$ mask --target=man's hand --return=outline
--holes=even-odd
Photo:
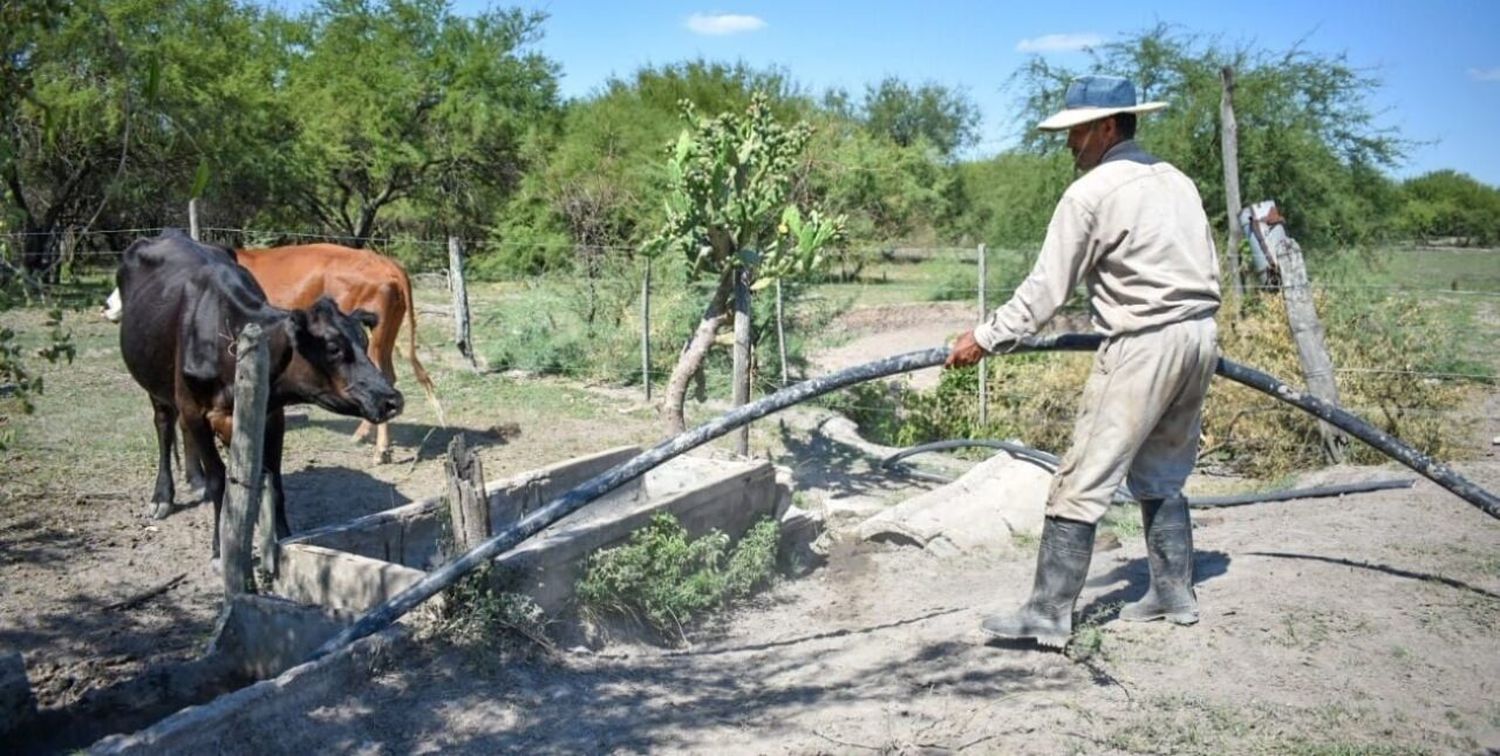
[[[989,354],[977,341],[971,331],[963,333],[954,344],[948,357],[944,364],[945,369],[961,367],[977,364],[980,360]]]

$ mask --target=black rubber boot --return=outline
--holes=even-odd
[[[1119,618],[1128,621],[1147,621],[1162,619],[1181,625],[1191,625],[1199,620],[1198,604],[1193,586],[1193,552],[1192,529],[1186,498],[1179,496],[1168,500],[1142,500],[1141,505],[1151,578],[1149,590],[1142,599],[1122,607]]]
[[[1047,516],[1042,533],[1033,592],[1027,602],[1016,612],[989,616],[982,621],[981,629],[993,637],[1009,639],[1035,639],[1038,644],[1053,648],[1064,648],[1071,636],[1073,608],[1086,579],[1092,555],[1096,524]]]

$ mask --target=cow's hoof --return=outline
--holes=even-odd
[[[171,513],[173,506],[171,502],[153,502],[149,511],[149,518],[157,520],[165,519]]]
[[[381,449],[383,450],[378,450],[374,457],[374,463],[377,465],[382,465],[392,463],[392,453],[390,449]]]

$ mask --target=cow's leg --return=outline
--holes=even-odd
[[[213,504],[213,524],[211,558],[217,568],[220,552],[220,519],[226,481],[225,466],[215,446],[214,432],[208,418],[201,414],[190,415],[184,414],[184,448],[196,446],[196,453],[201,461],[205,479],[205,500]]]
[[[274,526],[278,540],[289,537],[291,533],[285,511],[285,497],[282,480],[281,465],[285,427],[284,409],[279,408],[268,411],[266,420],[263,455],[263,466],[266,474],[262,486],[268,486],[271,493],[270,502],[274,512]]]
[[[155,519],[165,518],[172,510],[174,502],[174,489],[171,464],[177,414],[176,408],[171,404],[152,398],[155,425],[159,447],[158,470],[151,506],[148,512],[149,516]]]
[[[371,360],[391,384],[395,384],[396,376],[393,363],[396,339],[406,313],[403,295],[399,288],[391,284],[381,285],[378,295],[376,309],[378,320],[370,335],[368,354]],[[389,423],[374,424],[376,435],[374,462],[378,464],[390,463],[391,459]],[[355,439],[363,439],[370,431],[371,423],[363,421],[355,434]]]
[[[182,446],[182,461],[183,473],[188,489],[186,496],[186,501],[192,503],[200,503],[206,500],[206,483],[202,460],[198,454],[196,445],[184,442]],[[184,426],[183,439],[187,438],[188,432]]]

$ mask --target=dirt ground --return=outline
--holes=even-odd
[[[1199,514],[1195,532],[1203,621],[1192,629],[1114,620],[1118,605],[1144,592],[1147,569],[1139,536],[1097,554],[1081,606],[1085,623],[1071,656],[985,644],[975,628],[983,613],[1021,602],[1029,588],[1033,559],[969,555],[940,559],[912,549],[839,542],[825,565],[694,633],[682,649],[620,643],[500,663],[433,645],[272,732],[233,733],[223,741],[230,752],[704,752],[805,753],[920,752],[1469,752],[1500,747],[1500,634],[1500,525],[1425,480],[1414,488],[1338,499],[1267,504]],[[22,649],[49,729],[70,728],[70,738],[45,740],[50,748],[83,745],[113,729],[145,726],[98,707],[109,691],[200,651],[212,628],[222,589],[206,558],[211,512],[200,505],[158,522],[141,518],[152,472],[149,409],[111,351],[104,326],[85,326],[86,352],[74,366],[51,375],[35,444],[57,458],[7,456],[0,508],[0,648]],[[498,402],[480,376],[469,376],[424,351],[454,425],[444,430],[414,393],[396,430],[394,464],[370,465],[368,448],[347,443],[355,423],[316,411],[291,426],[286,467],[293,529],[301,530],[430,496],[441,488],[441,452],[457,431],[479,440],[490,475],[523,470],[575,454],[655,438],[655,417],[621,392],[519,381]],[[810,507],[849,496],[894,502],[912,491],[872,468],[869,456],[795,419],[758,425],[758,439],[794,470]],[[934,345],[966,327],[961,311],[911,309],[855,314],[839,326],[849,339],[816,364],[831,368],[905,350],[890,334],[902,330],[914,349]],[[79,391],[131,397],[85,437],[64,404]],[[1457,467],[1489,490],[1500,490],[1500,460],[1492,455]],[[1386,477],[1402,468],[1321,470],[1306,483]],[[1500,435],[1500,398],[1486,399],[1486,438]],[[110,606],[180,576],[168,590],[135,605]],[[70,466],[79,442],[109,447]]]

